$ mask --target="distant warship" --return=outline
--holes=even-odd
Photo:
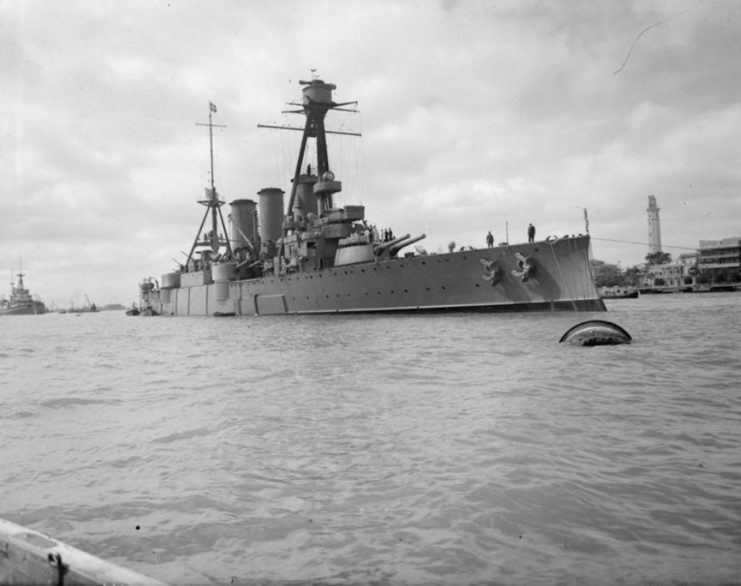
[[[0,299],[0,315],[33,315],[46,313],[46,308],[43,302],[34,298],[24,284],[23,278],[25,275],[21,270],[17,275],[18,279],[17,283],[11,283],[11,291],[9,299]]]
[[[333,197],[343,186],[331,170],[327,149],[325,117],[330,110],[344,110],[355,102],[335,103],[332,96],[335,85],[314,79],[300,82],[304,98],[293,112],[305,115],[302,138],[286,208],[282,188],[268,187],[260,190],[258,200],[238,199],[230,202],[230,232],[226,227],[213,177],[213,104],[209,105],[209,129],[211,160],[211,183],[201,204],[207,207],[185,263],[175,271],[162,275],[161,281],[148,276],[140,284],[140,308],[143,315],[184,316],[214,316],[380,312],[521,311],[601,311],[606,308],[594,285],[589,260],[589,235],[582,235],[491,247],[429,254],[419,245],[407,248],[425,238],[425,234],[394,237],[388,230],[381,233],[366,221],[364,205],[335,206]],[[304,165],[309,141],[314,141],[315,162]]]

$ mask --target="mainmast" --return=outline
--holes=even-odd
[[[219,236],[219,222],[223,231],[227,253],[230,257],[232,252],[223,216],[220,208],[225,202],[219,200],[215,185],[213,139],[213,127],[227,128],[223,124],[213,124],[212,115],[217,112],[217,106],[209,101],[209,119],[208,124],[196,123],[197,126],[208,126],[209,130],[210,164],[210,188],[206,188],[206,199],[198,201],[207,208],[194,241],[186,262],[190,263],[197,246],[210,246],[212,254],[217,255],[221,244]],[[211,231],[203,235],[203,240],[199,241],[199,237],[209,215],[211,216]]]
[[[23,289],[24,287],[23,277],[26,275],[23,273],[22,262],[22,258],[19,258],[19,272],[16,274],[18,278],[17,286],[13,283],[11,283],[13,289]],[[12,280],[12,274],[11,277]]]
[[[332,90],[336,89],[335,84],[327,83],[320,79],[315,78],[310,81],[298,81],[303,87],[303,99],[301,104],[291,102],[290,105],[302,107],[301,109],[284,111],[283,113],[295,113],[304,114],[306,118],[303,129],[286,126],[278,126],[258,124],[260,128],[273,128],[303,131],[302,138],[287,209],[288,214],[293,209],[307,145],[308,139],[313,138],[316,142],[317,169],[318,181],[313,188],[318,200],[320,214],[333,208],[332,194],[341,190],[341,183],[334,180],[334,174],[330,171],[326,134],[339,134],[357,136],[361,133],[336,131],[326,131],[324,124],[324,118],[329,110],[352,112],[357,111],[341,108],[345,106],[358,104],[356,101],[336,103],[332,100]]]

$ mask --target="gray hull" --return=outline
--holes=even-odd
[[[33,302],[33,304],[29,305],[5,307],[0,308],[0,315],[38,315],[46,313],[45,306],[38,302]]]
[[[595,288],[589,263],[589,236],[578,236],[556,240],[442,254],[405,257],[378,262],[369,262],[260,278],[162,289],[150,297],[150,305],[161,315],[197,316],[303,314],[379,312],[488,311],[602,311],[606,308]],[[524,256],[531,260],[532,268],[524,279],[521,261]]]

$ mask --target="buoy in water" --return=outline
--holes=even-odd
[[[614,345],[619,344],[631,344],[632,338],[628,332],[620,326],[612,322],[601,320],[590,320],[578,324],[569,329],[560,339],[558,343],[567,342],[573,345],[582,346]]]

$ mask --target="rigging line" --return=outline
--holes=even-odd
[[[643,29],[634,39],[622,64],[613,74],[619,74],[626,66],[634,48],[640,38],[651,29],[659,26],[670,21],[680,17],[686,13],[699,7],[702,1],[694,6],[686,9],[674,15],[662,20],[656,22]]]
[[[645,242],[629,241],[616,239],[602,238],[592,236],[591,239],[596,240],[611,242],[648,246],[650,243]],[[698,249],[692,247],[672,245],[662,244],[662,247],[680,249],[696,251]]]

